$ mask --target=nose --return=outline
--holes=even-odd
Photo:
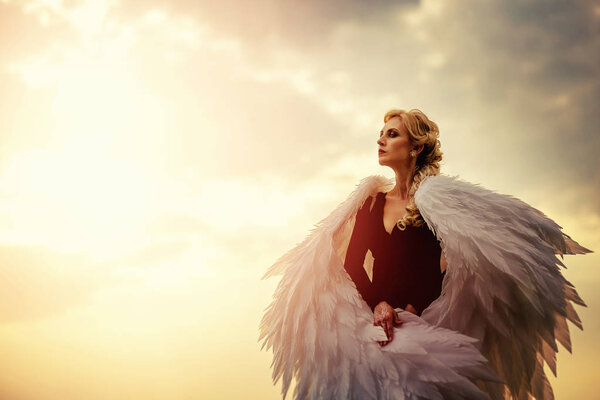
[[[377,143],[379,146],[383,146],[383,142],[382,140],[383,136],[382,136],[378,138]]]

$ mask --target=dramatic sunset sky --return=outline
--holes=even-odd
[[[439,125],[444,161],[441,171],[523,199],[557,221],[572,238],[596,253],[566,257],[566,275],[589,306],[576,308],[585,325],[583,333],[571,324],[573,355],[560,347],[557,378],[550,378],[558,400],[595,398],[599,394],[600,275],[600,1],[372,1],[260,0],[252,1],[0,0],[0,400],[116,400],[279,399],[280,385],[271,385],[270,352],[260,351],[258,325],[264,309],[269,303],[278,279],[260,280],[265,270],[349,194],[361,178],[373,173],[393,177],[392,170],[378,166],[376,140],[388,108],[421,109]]]

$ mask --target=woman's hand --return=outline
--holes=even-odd
[[[383,346],[387,344],[393,340],[393,330],[394,326],[399,326],[403,323],[399,318],[398,314],[395,311],[386,301],[381,301],[374,309],[374,326],[381,326],[384,330],[388,339],[387,341],[379,341],[378,343]]]

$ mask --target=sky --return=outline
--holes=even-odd
[[[271,384],[270,352],[260,351],[258,326],[278,279],[259,280],[266,270],[350,193],[361,178],[375,173],[393,178],[393,171],[378,164],[376,143],[386,110],[419,108],[438,124],[443,153],[442,172],[521,198],[559,223],[567,234],[596,253],[566,257],[566,275],[589,307],[575,307],[584,323],[584,332],[571,325],[573,355],[562,348],[558,354],[558,378],[551,377],[557,400],[591,398],[600,390],[597,374],[600,294],[600,157],[600,4],[596,1],[359,1],[198,1],[0,0],[0,274],[0,397],[13,400],[146,399],[279,399],[280,385]]]

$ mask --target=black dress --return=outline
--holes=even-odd
[[[440,270],[441,247],[433,232],[424,224],[420,227],[408,226],[405,230],[401,230],[395,224],[391,234],[386,231],[383,222],[383,210],[385,203],[385,193],[378,191],[372,210],[370,196],[358,212],[346,255],[344,267],[356,285],[357,289],[372,310],[380,301],[385,301],[395,308],[404,308],[410,303],[417,311],[418,315],[440,295],[443,275]],[[374,257],[373,270],[373,281],[371,282],[363,266],[365,257],[369,249]]]

